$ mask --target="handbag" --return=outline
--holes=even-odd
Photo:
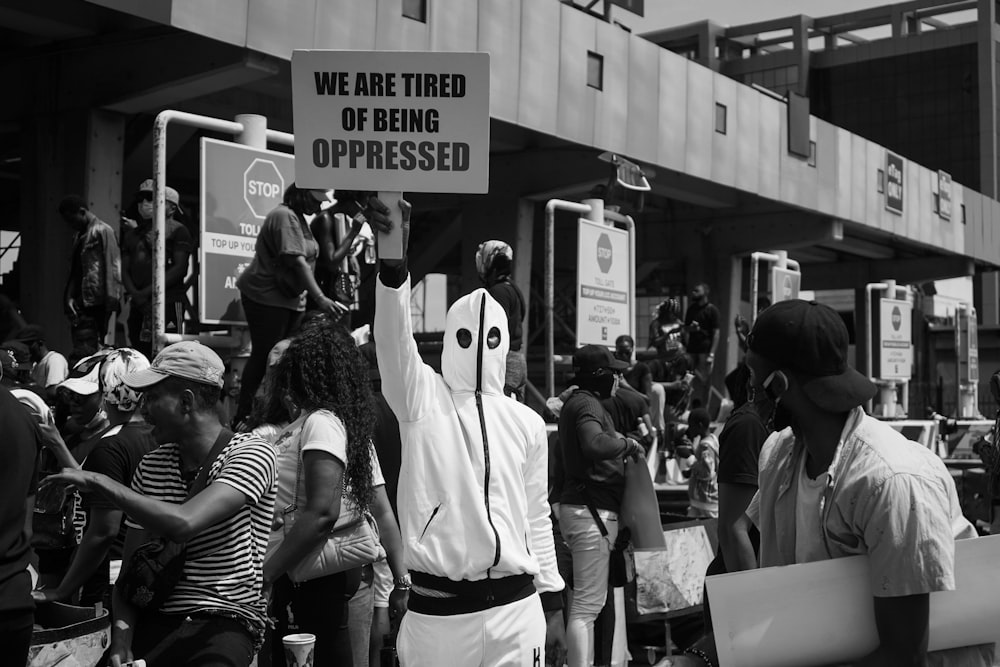
[[[137,547],[128,561],[123,564],[116,586],[127,601],[140,610],[151,611],[158,609],[169,597],[181,578],[186,558],[186,543],[179,543],[155,535],[150,541]],[[188,492],[187,501],[205,489],[209,472],[222,450],[232,440],[233,432],[223,428]]]
[[[42,550],[54,550],[75,548],[79,542],[74,523],[74,519],[79,502],[79,495],[74,491],[54,485],[37,492],[33,511],[31,544],[32,548]]]
[[[378,559],[381,546],[377,525],[369,512],[356,511],[354,512],[342,512],[328,537],[307,555],[293,568],[288,571],[288,576],[293,582],[298,583],[341,572],[374,562]],[[298,515],[299,485],[302,474],[302,457],[301,449],[297,455],[298,462],[293,500],[282,512],[283,518],[283,533],[285,537],[293,527]]]

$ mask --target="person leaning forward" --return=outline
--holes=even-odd
[[[758,490],[741,522],[746,531],[752,521],[760,530],[760,566],[770,567],[860,555],[869,556],[875,622],[880,644],[875,652],[854,663],[861,666],[908,665],[992,666],[993,644],[928,652],[930,593],[955,590],[955,540],[975,537],[975,529],[963,518],[953,480],[943,462],[934,453],[865,413],[862,407],[876,392],[874,384],[847,364],[848,332],[840,316],[830,308],[812,301],[790,300],[773,305],[759,315],[748,338],[747,362],[753,382],[761,384],[776,401],[773,433],[764,444],[760,458]],[[716,664],[714,640],[710,636],[688,650],[696,654],[675,659],[674,666]]]
[[[126,376],[125,384],[144,393],[143,414],[159,447],[144,457],[135,472],[130,489],[101,474],[85,470],[64,470],[45,481],[73,485],[85,492],[100,494],[126,513],[128,528],[122,562],[128,564],[135,550],[156,535],[187,546],[183,572],[172,592],[157,610],[140,612],[124,598],[120,579],[114,591],[111,660],[113,667],[141,657],[149,667],[185,665],[214,665],[248,666],[260,645],[266,622],[266,603],[262,591],[262,560],[267,546],[274,503],[276,455],[273,446],[253,434],[224,434],[215,409],[223,383],[224,366],[217,354],[197,342],[186,341],[166,347],[154,360],[150,368]],[[205,488],[189,499],[188,490],[203,466],[209,466]],[[220,436],[229,439],[213,461],[207,460]]]

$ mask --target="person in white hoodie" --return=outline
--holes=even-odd
[[[502,307],[482,288],[458,300],[447,313],[440,375],[422,361],[412,334],[410,306],[411,287],[405,259],[382,259],[376,290],[375,330],[394,333],[375,338],[383,394],[400,422],[402,453],[398,500],[405,563],[413,578],[408,611],[401,623],[396,648],[402,667],[519,665],[541,667],[546,664],[546,649],[561,665],[565,648],[561,594],[564,584],[557,570],[547,494],[548,448],[544,422],[534,411],[504,395],[505,365],[509,347],[507,318]],[[404,250],[409,230],[409,203],[401,202]]]

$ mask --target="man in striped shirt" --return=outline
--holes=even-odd
[[[115,590],[111,656],[114,665],[143,657],[149,667],[185,665],[216,665],[248,666],[261,642],[266,622],[266,603],[262,590],[262,560],[266,550],[275,496],[275,451],[267,442],[250,434],[233,435],[213,462],[207,459],[223,429],[215,412],[223,381],[223,363],[213,351],[197,343],[187,341],[170,346],[158,355],[149,369],[127,376],[126,384],[144,393],[143,413],[159,446],[143,458],[135,473],[130,489],[94,472],[65,470],[54,479],[106,497],[126,513],[128,530],[123,557],[127,563],[135,549],[155,534],[187,546],[182,576],[167,600],[156,611],[137,611]],[[210,466],[205,488],[188,500],[188,491],[203,466]]]

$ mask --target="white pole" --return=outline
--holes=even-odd
[[[173,110],[165,110],[158,114],[154,123],[154,149],[153,170],[155,182],[154,187],[154,237],[152,305],[153,315],[152,347],[155,356],[168,342],[165,333],[165,204],[167,131],[169,123],[174,123],[211,131],[219,132],[254,141],[255,147],[266,147],[267,142],[290,146],[294,146],[294,135],[266,129],[266,118],[251,114],[237,118],[247,120],[247,124]],[[262,129],[264,141],[259,140]]]
[[[591,207],[587,205],[558,199],[552,199],[547,202],[545,209],[545,270],[544,293],[546,328],[546,384],[547,396],[555,396],[554,347],[554,234],[555,213],[556,209],[570,211],[584,216],[591,212]]]

